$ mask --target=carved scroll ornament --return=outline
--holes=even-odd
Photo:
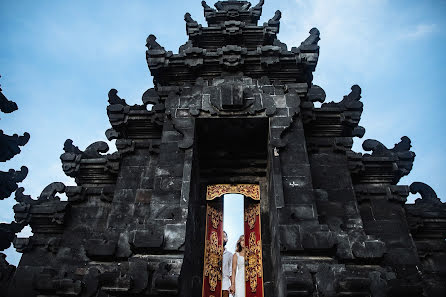
[[[249,243],[247,251],[247,257],[248,265],[245,266],[245,281],[250,283],[251,292],[255,293],[257,289],[258,282],[258,278],[262,278],[262,265],[261,244],[261,240],[257,241],[255,232],[251,232],[249,236]]]
[[[219,223],[223,221],[223,216],[222,212],[210,206],[208,206],[208,215],[211,216],[211,220],[213,228],[216,229],[218,228]]]
[[[209,286],[211,291],[215,291],[217,286],[218,282],[222,280],[222,272],[221,268],[223,253],[223,246],[219,245],[218,236],[216,231],[212,231],[211,235],[209,239],[206,243],[206,252],[204,270],[205,268],[204,275],[209,278]]]
[[[257,203],[249,206],[245,212],[244,217],[244,221],[247,222],[251,230],[252,229],[255,227],[256,220],[256,217],[260,215],[260,205],[261,204]]]
[[[260,200],[260,190],[259,185],[249,184],[240,184],[236,185],[226,184],[219,184],[215,185],[211,185],[207,187],[207,191],[206,200],[212,200],[225,194],[241,194],[247,197],[249,197],[255,200]]]

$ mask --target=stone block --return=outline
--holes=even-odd
[[[283,251],[299,251],[303,250],[303,249],[301,242],[301,238],[302,236],[299,225],[279,225],[280,245],[280,250]]]
[[[152,250],[160,249],[163,244],[164,237],[161,230],[137,230],[130,232],[129,241],[131,247],[135,252]]]
[[[135,203],[149,204],[151,202],[152,194],[152,190],[146,190],[140,189],[136,191]]]
[[[169,250],[173,251],[184,250],[185,239],[186,229],[186,224],[182,223],[184,224],[168,224],[165,226],[164,233],[164,246],[165,250]]]

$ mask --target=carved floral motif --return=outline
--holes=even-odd
[[[260,215],[260,204],[256,203],[249,206],[245,212],[244,217],[244,221],[247,222],[251,230],[252,229],[253,229],[255,225],[256,221],[256,217]]]
[[[211,216],[211,220],[213,228],[216,229],[218,228],[219,223],[223,221],[223,216],[222,212],[210,206],[208,206],[208,215]]]
[[[249,197],[255,200],[260,200],[260,190],[259,185],[249,184],[240,184],[236,185],[226,184],[219,184],[215,185],[211,185],[207,187],[207,191],[206,200],[212,200],[225,194],[241,194],[245,196]]]
[[[221,267],[223,252],[223,246],[219,245],[218,236],[216,231],[212,231],[211,235],[209,239],[206,243],[206,250],[204,270],[204,274],[209,280],[209,286],[211,291],[215,291],[217,286],[218,282],[222,280],[222,272]]]
[[[247,264],[245,267],[245,278],[246,282],[250,281],[249,282],[251,290],[254,294],[256,292],[258,283],[258,278],[262,278],[262,266],[261,245],[261,241],[256,241],[256,237],[255,232],[251,232],[249,236],[249,243],[247,251],[246,250],[247,256]]]

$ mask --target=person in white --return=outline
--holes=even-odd
[[[234,297],[245,297],[245,262],[244,258],[245,254],[245,248],[244,235],[242,235],[237,242],[236,247],[236,252],[233,256],[232,267],[232,273],[231,293],[234,294]]]
[[[227,233],[223,230],[223,242],[224,250],[223,257],[222,272],[223,276],[222,281],[222,297],[229,297],[229,291],[231,286],[232,264],[232,253],[230,252],[226,249],[226,245],[228,241],[228,237]]]

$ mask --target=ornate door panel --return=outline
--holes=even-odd
[[[260,201],[245,197],[244,223],[245,245],[245,281],[246,297],[263,297],[263,278],[262,255],[261,227],[260,222]]]
[[[260,189],[259,185],[249,184],[240,184],[234,185],[226,184],[208,185],[206,198],[207,202],[206,228],[203,283],[203,297],[221,297],[222,268],[223,242],[223,194],[240,194],[244,195],[244,224],[245,246],[245,281],[246,297],[263,297],[263,277],[262,254],[261,229],[260,220]]]
[[[205,251],[204,259],[203,282],[203,290],[202,297],[221,297],[222,291],[222,258],[224,249],[223,246],[223,220],[222,197],[213,201],[208,201],[207,205],[206,224]]]

